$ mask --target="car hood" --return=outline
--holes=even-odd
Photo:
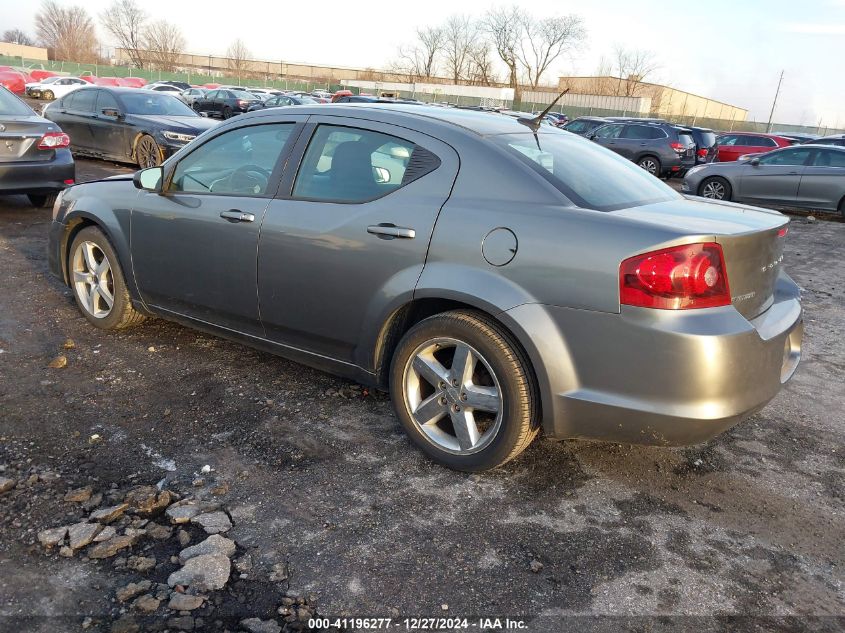
[[[133,114],[132,117],[140,121],[144,121],[158,125],[162,128],[182,133],[188,133],[199,134],[219,124],[218,122],[205,117],[148,115],[141,115]]]
[[[617,216],[626,217],[638,222],[651,224],[689,235],[738,235],[760,231],[787,224],[788,219],[779,212],[730,202],[685,197],[678,199],[609,212]]]

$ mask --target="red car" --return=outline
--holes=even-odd
[[[12,70],[0,71],[0,85],[5,86],[8,90],[17,95],[25,95],[25,86],[27,79],[22,73]]]
[[[40,81],[46,78],[56,76],[59,74],[54,72],[46,70],[36,69],[30,72],[31,77],[35,81]]]
[[[731,132],[718,137],[716,143],[717,156],[713,162],[730,162],[738,160],[742,155],[764,153],[794,144],[794,142],[786,138],[772,134],[745,132]]]

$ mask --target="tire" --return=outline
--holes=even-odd
[[[698,196],[710,199],[730,201],[732,194],[732,189],[730,183],[722,177],[715,176],[707,178],[700,183],[698,190]]]
[[[222,114],[222,118],[225,120],[231,118],[232,114],[232,109],[227,106],[223,108]]]
[[[42,98],[48,101],[52,101],[56,98],[52,90],[47,90],[42,93]]]
[[[638,162],[637,161],[638,166],[655,176],[659,178],[662,172],[662,166],[659,159],[656,156],[648,155],[640,158]]]
[[[452,469],[468,472],[478,472],[498,467],[519,455],[539,433],[539,398],[529,363],[524,353],[509,333],[487,316],[477,312],[460,310],[434,315],[416,324],[402,337],[392,358],[390,377],[390,391],[396,414],[412,442],[434,461]],[[464,358],[467,353],[472,361],[462,363],[467,370],[458,372],[454,365],[455,357],[460,352]],[[464,433],[458,433],[454,420],[463,421]]]
[[[141,169],[159,166],[162,162],[162,156],[160,148],[154,139],[149,134],[143,134],[136,143],[135,150],[136,162]]]
[[[75,236],[67,255],[68,267],[70,283],[76,303],[85,318],[96,327],[108,330],[118,330],[138,325],[144,321],[145,316],[133,307],[118,258],[110,242],[101,230],[96,227],[90,226],[83,229]],[[88,275],[92,268],[90,259],[86,255],[86,251],[89,256],[93,257],[95,273]],[[104,260],[107,264],[108,271],[101,268]],[[108,295],[111,295],[111,306],[108,305]]]
[[[840,202],[838,208],[839,213],[845,218],[845,197],[843,197],[843,198]]]
[[[57,197],[58,193],[53,193],[49,194],[28,194],[27,197],[32,205],[37,208],[52,207]]]

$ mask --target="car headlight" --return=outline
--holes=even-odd
[[[164,131],[163,134],[164,137],[169,140],[187,143],[195,139],[197,135],[185,134],[172,131]]]

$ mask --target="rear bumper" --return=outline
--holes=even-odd
[[[36,161],[0,163],[0,193],[49,193],[61,190],[68,186],[64,180],[75,180],[75,165],[70,151],[66,149],[56,150],[54,159],[47,161]]]
[[[682,311],[655,310],[625,307],[620,315],[529,304],[506,312],[530,338],[543,343],[529,350],[540,385],[546,434],[558,438],[580,438],[643,444],[686,445],[706,441],[758,411],[775,396],[793,374],[799,362],[803,332],[802,313],[798,287],[783,273],[778,281],[774,303],[766,312],[749,322],[732,307]]]

